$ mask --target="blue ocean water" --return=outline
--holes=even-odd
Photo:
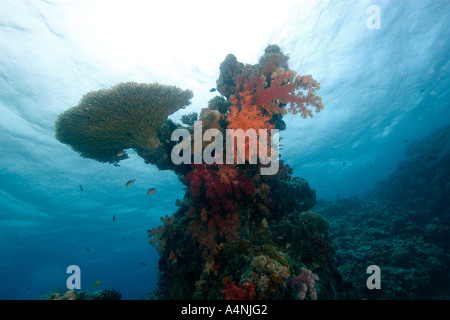
[[[309,120],[291,115],[284,117],[288,129],[282,132],[282,159],[294,169],[294,174],[308,180],[318,197],[327,200],[357,196],[371,190],[376,182],[387,177],[405,157],[407,145],[450,123],[449,71],[450,5],[449,0],[280,1],[275,5],[269,1],[229,1],[216,5],[206,1],[180,1],[173,5],[144,1],[95,1],[51,0],[33,1],[1,0],[0,5],[0,272],[0,299],[36,299],[58,286],[66,287],[67,265],[80,266],[82,289],[93,291],[104,288],[117,288],[125,299],[137,299],[156,288],[158,253],[149,243],[146,230],[160,225],[160,218],[176,211],[175,201],[183,197],[183,186],[172,171],[160,171],[129,150],[130,158],[121,162],[119,167],[84,158],[56,140],[54,123],[58,114],[75,105],[86,92],[108,87],[123,81],[156,82],[193,90],[194,97],[190,106],[172,115],[171,120],[179,121],[183,114],[201,110],[214,95],[209,90],[216,86],[220,64],[228,53],[234,53],[240,62],[256,63],[267,45],[275,43],[290,57],[289,66],[300,74],[310,74],[322,85],[319,91],[326,108]],[[372,14],[366,10],[372,4],[380,9],[380,29],[371,29],[366,25]],[[145,192],[152,186],[157,192],[150,198]],[[125,184],[129,179],[137,179],[132,187],[126,189]],[[102,281],[96,288],[91,285],[96,281]]]

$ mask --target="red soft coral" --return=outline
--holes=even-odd
[[[252,180],[247,178],[235,167],[228,165],[209,165],[203,164],[201,165],[194,165],[194,170],[188,173],[186,178],[190,183],[190,190],[192,198],[196,201],[207,200],[213,205],[218,203],[220,204],[224,204],[233,196],[238,200],[242,195],[242,191],[246,194],[252,194],[254,191],[254,184]]]
[[[253,300],[255,295],[256,285],[252,283],[246,281],[239,285],[237,285],[228,277],[223,278],[224,288],[222,291],[225,300]]]
[[[286,111],[294,114],[301,113],[302,118],[313,117],[312,112],[307,106],[312,106],[316,107],[316,112],[320,112],[324,108],[321,97],[315,95],[315,91],[320,89],[320,84],[315,81],[310,75],[295,77],[297,72],[290,70],[287,71],[282,68],[278,68],[277,72],[272,74],[272,79],[270,87],[257,89],[254,99],[256,104],[266,110],[268,114],[272,114],[281,112],[285,113],[283,105],[290,104],[290,108]],[[306,95],[302,90],[307,91]]]

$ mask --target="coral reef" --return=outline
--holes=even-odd
[[[119,162],[117,155],[127,148],[134,148],[145,161],[163,169],[173,169],[187,188],[183,200],[177,201],[178,211],[161,219],[163,224],[149,231],[150,243],[156,246],[160,255],[158,288],[153,297],[160,299],[289,299],[344,298],[345,289],[334,259],[334,249],[328,237],[328,222],[320,215],[311,210],[316,201],[316,196],[306,180],[292,176],[292,169],[280,159],[270,146],[273,138],[271,129],[284,130],[286,125],[282,118],[286,113],[299,114],[304,118],[313,116],[312,111],[319,112],[324,108],[321,99],[315,92],[321,87],[311,76],[300,76],[288,67],[288,58],[277,45],[269,45],[256,66],[242,63],[230,53],[220,65],[220,75],[217,81],[217,91],[222,95],[212,98],[199,115],[204,130],[215,129],[223,133],[230,129],[253,130],[267,129],[268,135],[264,142],[259,141],[258,148],[263,147],[279,166],[278,173],[265,176],[260,169],[268,165],[249,147],[250,139],[244,139],[240,147],[226,152],[237,152],[234,162],[208,164],[204,163],[174,165],[169,159],[171,150],[175,143],[170,140],[171,132],[180,126],[167,119],[169,114],[188,104],[192,94],[189,90],[183,91],[175,87],[129,83],[118,85],[110,89],[88,93],[77,106],[60,115],[56,123],[57,138],[85,156],[104,162]],[[195,135],[194,114],[182,117],[183,123],[189,126],[188,133]],[[203,141],[202,150],[208,147]],[[218,155],[226,158],[231,154]]]
[[[446,126],[420,141],[412,142],[406,152],[406,158],[389,177],[377,183],[373,190],[361,197],[328,202],[320,200],[314,209],[329,220],[330,238],[335,245],[337,262],[345,280],[352,288],[352,293],[349,297],[355,299],[450,299],[450,277],[446,269],[450,262],[450,208],[449,204],[450,194],[449,182],[450,176],[449,168],[450,158],[450,127]],[[381,268],[381,290],[369,290],[366,285],[367,274],[364,269],[373,264]]]
[[[77,291],[73,289],[69,290],[66,290],[60,287],[54,288],[49,292],[42,297],[38,297],[39,300],[122,300],[122,294],[115,289],[102,289],[95,292],[91,293],[85,290],[81,290]]]
[[[399,164],[396,170],[387,178],[378,182],[374,189],[369,196],[373,199],[381,198],[398,203],[407,208],[417,210],[429,212],[435,217],[446,211],[450,206],[450,185],[449,181],[450,173],[450,126],[446,126],[434,132],[427,137],[419,141],[412,141],[406,151],[406,159]]]

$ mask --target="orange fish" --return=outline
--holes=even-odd
[[[126,188],[130,187],[135,181],[135,179],[131,179],[133,180],[129,180],[126,184]]]
[[[120,152],[116,155],[119,157],[123,156],[124,154],[123,150],[122,152]]]
[[[154,194],[156,192],[156,188],[152,188],[148,190],[147,193],[149,195]]]

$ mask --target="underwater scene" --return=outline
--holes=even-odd
[[[450,125],[450,0],[286,0],[275,1],[0,0],[0,300],[450,300]]]

